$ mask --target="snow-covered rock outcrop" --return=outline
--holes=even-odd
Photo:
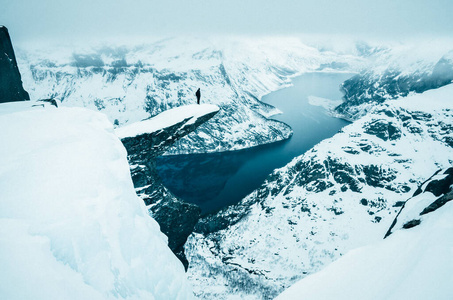
[[[160,232],[158,223],[149,216],[144,203],[135,193],[124,148],[106,117],[102,114],[81,108],[32,107],[30,102],[0,104],[0,107],[0,200],[0,294],[3,299],[191,299],[193,294],[185,275],[183,266],[167,246],[167,238]]]
[[[194,285],[195,294],[204,299],[218,298],[249,297],[253,299],[271,299],[302,277],[318,271],[350,250],[382,239],[406,199],[431,174],[440,168],[450,167],[453,163],[453,112],[451,105],[453,98],[453,84],[444,87],[377,105],[365,116],[344,128],[332,138],[323,141],[302,156],[296,158],[285,167],[274,171],[260,188],[238,203],[200,221],[185,247],[190,264],[188,273]]]
[[[200,207],[183,201],[174,196],[168,189],[163,186],[156,169],[156,157],[161,155],[179,139],[191,133],[219,112],[219,107],[209,104],[193,104],[167,110],[152,118],[116,129],[116,134],[120,137],[127,151],[132,177],[137,194],[143,199],[153,217],[159,224],[162,231],[169,239],[169,246],[187,269],[188,263],[184,254],[183,246],[198,220],[200,216]]]
[[[453,268],[453,261],[451,257],[451,252],[453,245],[453,202],[453,167],[446,170],[440,170],[417,190],[414,196],[407,201],[392,226],[393,233],[384,240],[368,246],[352,250],[344,256],[321,271],[300,281],[282,293],[277,299],[281,300],[302,299],[321,299],[325,300],[334,299],[362,299],[366,300],[379,299],[451,299],[453,295],[453,276],[450,272]]]

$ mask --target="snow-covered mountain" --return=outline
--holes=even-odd
[[[298,280],[321,269],[350,250],[382,239],[403,203],[417,187],[439,168],[450,167],[453,163],[453,112],[451,105],[453,98],[453,84],[438,89],[385,102],[374,107],[363,117],[353,123],[331,138],[323,141],[306,153],[270,175],[262,186],[239,203],[201,220],[185,246],[190,265],[189,272],[197,297],[207,299],[227,299],[239,296],[254,299],[271,299]]]
[[[201,103],[212,103],[221,107],[221,111],[215,119],[174,145],[168,153],[207,152],[241,149],[288,138],[292,131],[287,125],[267,118],[279,111],[259,101],[263,95],[290,84],[289,78],[304,71],[341,69],[347,71],[357,71],[366,60],[358,56],[319,50],[304,44],[298,38],[269,38],[255,39],[227,38],[220,40],[213,40],[189,38],[175,38],[144,44],[128,44],[124,46],[71,47],[55,46],[40,47],[24,46],[18,51],[18,59],[25,86],[33,99],[52,98],[60,99],[65,106],[81,106],[101,111],[107,115],[111,121],[120,126],[141,120],[173,107],[195,103],[195,91],[201,87]]]
[[[453,42],[438,42],[424,41],[416,45],[400,45],[393,47],[374,47],[367,57],[369,65],[357,75],[343,83],[341,87],[344,94],[344,102],[336,108],[336,112],[347,119],[354,120],[364,115],[377,103],[382,103],[386,100],[406,96],[412,93],[421,93],[428,90],[438,88],[453,82]]]
[[[0,103],[0,138],[2,142],[0,150],[0,294],[2,299],[189,299],[194,297],[182,265],[167,246],[167,238],[160,232],[158,224],[149,215],[144,203],[135,193],[126,156],[126,150],[114,132],[112,125],[103,114],[81,108],[57,108],[39,103],[33,108],[33,102]]]
[[[285,300],[296,299],[367,299],[451,299],[453,291],[451,270],[453,266],[451,255],[453,241],[451,232],[453,228],[453,204],[449,201],[453,200],[453,167],[446,170],[440,170],[417,190],[414,196],[405,202],[391,229],[393,233],[389,238],[368,246],[353,250],[318,273],[307,277],[294,285],[280,295],[277,299]]]

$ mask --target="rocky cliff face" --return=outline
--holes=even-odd
[[[18,68],[16,59],[9,34],[7,28],[3,26],[0,26],[0,103],[6,102],[19,101],[30,100],[28,93],[24,89],[22,85],[21,75]]]
[[[123,137],[122,141],[128,153],[128,158],[131,169],[132,178],[137,194],[143,199],[149,210],[151,215],[159,224],[163,233],[167,235],[170,248],[183,263],[187,269],[188,263],[184,254],[184,250],[183,246],[187,238],[191,233],[200,216],[200,210],[198,206],[183,201],[177,198],[163,186],[159,177],[156,171],[155,161],[157,156],[161,155],[179,139],[192,132],[198,127],[203,124],[217,114],[217,110],[203,115],[195,120],[190,116],[167,127],[154,131],[130,137]]]

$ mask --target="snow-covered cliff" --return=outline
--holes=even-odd
[[[185,275],[183,266],[167,246],[167,238],[160,232],[158,223],[150,217],[143,201],[135,194],[124,147],[114,132],[112,125],[103,114],[81,108],[57,108],[44,104],[33,107],[30,102],[0,104],[0,141],[0,237],[0,294],[2,299],[190,299],[193,294]]]
[[[217,106],[209,104],[193,104],[167,110],[152,118],[139,122],[133,123],[117,129],[116,133],[121,139],[128,153],[128,160],[131,167],[132,178],[137,195],[143,199],[151,215],[159,224],[162,231],[168,238],[168,245],[187,269],[188,263],[185,257],[183,246],[198,220],[200,216],[200,207],[187,203],[173,195],[162,183],[156,170],[156,157],[161,155],[179,139],[189,134],[216,115],[220,111]]]

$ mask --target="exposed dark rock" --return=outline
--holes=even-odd
[[[351,174],[342,170],[339,170],[333,174],[336,182],[342,184],[346,184],[352,191],[356,192],[360,192],[361,188],[360,189],[359,183],[355,178],[350,175]]]
[[[439,170],[437,171],[428,179],[420,185],[414,193],[413,196],[414,197],[420,194],[425,191],[422,188],[425,184],[426,183],[430,182],[432,178],[433,177],[439,174],[442,170]]]
[[[385,187],[385,183],[392,181],[396,178],[395,174],[390,170],[387,170],[375,165],[367,165],[363,167],[363,171],[365,176],[366,183],[371,186],[376,187]]]
[[[446,138],[445,136],[443,141],[449,146],[453,148],[453,137],[447,136]]]
[[[7,28],[3,26],[0,26],[0,103],[8,102],[29,100],[29,94],[23,89],[21,77],[18,67],[11,41]]]
[[[187,124],[191,118],[186,119],[179,123],[155,132],[140,135],[133,137],[122,138],[122,141],[128,153],[128,159],[131,166],[131,174],[137,194],[143,199],[149,210],[151,215],[159,224],[163,233],[167,235],[170,248],[181,261],[187,270],[188,262],[185,256],[183,246],[186,241],[188,236],[192,233],[195,225],[200,217],[201,211],[199,207],[193,204],[187,203],[179,199],[164,187],[156,170],[156,158],[163,153],[177,140],[193,131],[199,126],[214,116],[218,112],[214,112],[199,118],[191,124]]]
[[[398,201],[392,206],[395,207],[402,207],[403,206],[405,202],[403,201]]]
[[[423,215],[434,211],[438,209],[444,205],[448,202],[452,200],[453,200],[453,191],[450,191],[450,192],[439,198],[432,203],[421,212],[420,215]]]
[[[419,215],[423,215],[434,211],[441,207],[445,204],[453,199],[453,168],[449,168],[442,174],[447,176],[445,178],[438,180],[433,180],[429,182],[425,189],[425,193],[427,191],[432,193],[439,198],[435,200],[435,201],[425,208],[423,210]]]
[[[341,148],[345,151],[344,152],[351,154],[355,154],[354,155],[361,153],[352,147],[346,146],[348,147],[345,147]]]
[[[344,212],[341,208],[335,207],[330,207],[332,208],[327,208],[328,211],[330,211],[334,212],[335,215],[340,215],[344,213]]]
[[[392,122],[388,122],[384,120],[375,120],[370,123],[367,124],[365,128],[364,128],[366,133],[374,135],[381,139],[385,141],[390,140],[395,140],[400,138],[401,136],[401,130],[397,127]]]
[[[420,224],[421,224],[421,220],[417,219],[412,219],[414,220],[409,221],[403,225],[404,230],[405,229],[408,229],[416,226]]]
[[[451,168],[447,170],[441,175],[447,175],[445,178],[437,180],[431,180],[427,185],[424,191],[425,192],[429,192],[433,193],[436,197],[438,197],[444,194],[447,194],[450,190],[450,188],[453,183],[453,168]]]
[[[422,221],[417,217],[419,217],[437,210],[450,201],[453,200],[453,166],[444,171],[439,170],[427,180],[421,184],[421,186],[417,189],[412,198],[408,199],[402,206],[402,207],[386,234],[385,237],[389,236],[392,232],[392,231],[398,223],[398,218],[404,211],[405,206],[408,201],[415,201],[413,198],[427,192],[432,194],[438,198],[423,209],[416,215],[412,216],[414,219],[400,226],[405,229],[411,228],[419,225]],[[397,202],[398,205],[401,202]]]
[[[58,104],[56,100],[52,98],[48,98],[50,99],[42,99],[37,101],[49,103],[54,106],[57,107],[58,107]]]

